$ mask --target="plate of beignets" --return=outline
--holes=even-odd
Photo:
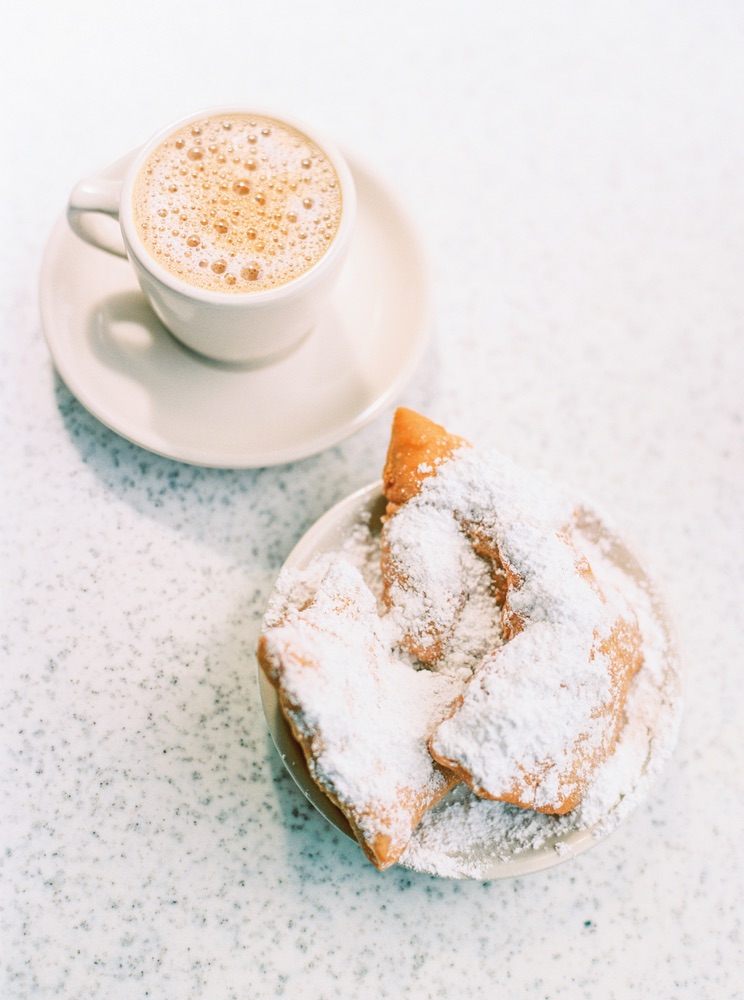
[[[546,868],[586,850],[618,825],[646,795],[675,745],[681,708],[680,668],[668,617],[654,584],[604,515],[497,452],[483,452],[413,410],[397,410],[381,480],[343,500],[312,527],[288,557],[268,605],[258,645],[260,691],[271,734],[284,763],[308,799],[337,828],[357,840],[365,856],[381,871],[393,865],[448,877],[494,879]]]

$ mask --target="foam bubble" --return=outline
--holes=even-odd
[[[257,292],[285,284],[307,271],[325,254],[340,223],[342,200],[336,172],[324,152],[302,133],[274,119],[241,113],[189,124],[171,134],[149,156],[136,179],[133,198],[134,221],[140,239],[153,257],[174,276],[205,289],[228,292]],[[178,230],[150,225],[153,220],[171,215],[179,219]],[[324,226],[314,225],[322,217]],[[198,257],[191,252],[198,246]]]

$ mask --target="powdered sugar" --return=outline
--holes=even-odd
[[[517,786],[522,800],[528,799],[536,808],[561,801],[564,777],[576,767],[576,742],[581,739],[581,760],[603,743],[608,726],[603,718],[592,714],[610,698],[607,669],[589,658],[589,642],[547,622],[539,622],[520,633],[481,666],[465,692],[463,703],[453,716],[439,725],[432,744],[438,756],[454,759],[473,776],[476,786],[495,797]],[[534,789],[523,781],[523,775],[539,773],[547,767]],[[589,776],[581,772],[578,777],[584,780]],[[570,671],[560,669],[568,663]]]
[[[282,603],[282,619],[264,632],[263,660],[280,685],[284,710],[298,738],[308,741],[311,751],[309,763],[311,775],[341,806],[362,836],[371,842],[381,833],[395,843],[405,844],[420,813],[446,789],[446,781],[428,753],[427,742],[435,725],[448,710],[456,693],[451,679],[430,672],[413,670],[390,653],[389,623],[377,614],[377,601],[357,569],[343,558],[324,558],[312,562],[305,580],[292,580]],[[291,594],[305,596],[310,579],[318,582],[310,601],[291,607]]]
[[[501,642],[500,610],[494,598],[490,565],[477,555],[453,513],[445,508],[433,508],[408,504],[386,523],[384,531],[385,551],[389,553],[393,580],[387,591],[389,614],[399,633],[399,641],[440,671],[467,679],[489,650]]]
[[[677,653],[664,608],[657,591],[626,546],[604,518],[584,506],[579,511],[576,544],[587,557],[602,588],[618,602],[626,602],[636,613],[642,637],[644,666],[632,681],[625,707],[625,722],[612,754],[595,769],[580,805],[564,816],[551,816],[479,798],[461,785],[424,817],[399,863],[412,869],[448,877],[490,878],[542,869],[581,852],[616,828],[646,798],[673,751],[677,739],[682,709],[681,682]]]
[[[581,555],[587,555],[604,591],[612,591],[614,602],[626,602],[637,614],[643,637],[644,666],[633,682],[627,702],[628,718],[614,752],[593,774],[580,805],[567,815],[558,818],[478,798],[461,785],[425,815],[400,862],[409,868],[454,877],[496,877],[545,866],[576,852],[616,826],[643,797],[674,746],[679,716],[679,683],[676,660],[662,608],[642,571],[602,519],[586,511],[576,539]],[[328,568],[338,560],[354,565],[363,575],[376,609],[373,615],[375,640],[386,655],[380,654],[380,668],[396,670],[396,690],[399,677],[436,677],[436,673],[422,667],[400,646],[407,619],[397,605],[386,615],[381,599],[379,522],[374,498],[359,503],[357,519],[347,523],[342,540],[333,536],[334,555],[322,554],[313,560],[306,557],[283,572],[266,616],[267,628],[298,612],[316,592]],[[449,638],[447,657],[436,666],[446,674],[442,679],[459,685],[501,642],[491,591],[493,582],[485,560],[461,550],[459,566],[469,586]],[[530,476],[525,484],[539,509],[557,524],[568,525],[574,505]],[[559,601],[544,613],[544,628],[549,628],[560,607]],[[412,705],[408,703],[396,725],[409,725]],[[446,697],[429,715],[424,730],[452,694],[451,686]],[[395,739],[389,728],[374,737],[382,742]],[[368,714],[363,711],[359,725],[367,735]],[[463,510],[468,511],[466,490],[461,492]],[[503,646],[500,656],[515,642],[519,635]],[[366,604],[365,617],[373,605]],[[514,519],[524,518],[515,510]]]
[[[505,622],[516,635],[499,649],[493,640],[463,692],[462,705],[437,728],[431,746],[436,759],[463,772],[478,793],[552,811],[563,810],[579,793],[589,773],[589,763],[603,755],[614,737],[614,694],[609,682],[609,666],[599,644],[609,636],[615,619],[589,573],[577,571],[578,556],[566,537],[574,506],[557,491],[497,453],[482,454],[465,447],[441,466],[383,527],[383,550],[397,583],[390,591],[391,610],[406,624],[405,633],[420,647],[422,635],[446,640],[438,661],[445,664],[461,633],[457,620],[467,602],[467,553],[474,559],[473,542],[490,557],[488,564],[506,571],[511,583],[506,599]]]

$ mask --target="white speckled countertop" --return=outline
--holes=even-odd
[[[408,2],[351,5],[332,0],[243,4],[133,1],[111,18],[106,5],[73,0],[13,8],[0,77],[4,94],[2,293],[2,663],[0,682],[0,994],[1,998],[291,998],[727,998],[740,995],[744,957],[744,757],[742,687],[744,508],[744,15],[735,3],[544,4]],[[686,710],[679,747],[650,799],[606,842],[550,871],[492,883],[443,880],[395,869],[379,875],[299,795],[271,744],[258,697],[254,649],[264,605],[281,562],[306,528],[333,503],[378,476],[395,401],[422,409],[454,430],[577,485],[612,511],[661,581],[678,626],[687,672]],[[199,469],[151,454],[117,436],[86,411],[53,371],[37,309],[43,247],[75,181],[191,109],[252,100],[316,123],[383,176],[409,207],[431,259],[434,328],[431,347],[409,386],[362,430],[328,451],[288,465],[248,471]]]

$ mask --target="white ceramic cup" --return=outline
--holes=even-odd
[[[129,258],[143,291],[158,318],[179,341],[200,354],[222,362],[261,365],[279,359],[296,347],[318,322],[325,310],[349,249],[356,212],[356,194],[352,174],[344,158],[333,145],[304,126],[281,115],[255,108],[227,107],[198,112],[166,127],[129,158],[119,178],[112,179],[110,170],[77,183],[70,197],[66,214],[71,227],[81,238],[102,250]],[[152,151],[172,133],[189,123],[216,116],[234,114],[250,114],[279,120],[303,134],[320,148],[335,170],[340,186],[342,203],[339,227],[326,252],[305,272],[285,283],[260,291],[222,292],[200,288],[173,275],[157,262],[138,236],[133,214],[133,192],[138,173]],[[120,231],[112,235],[94,223],[101,213],[118,221]]]

